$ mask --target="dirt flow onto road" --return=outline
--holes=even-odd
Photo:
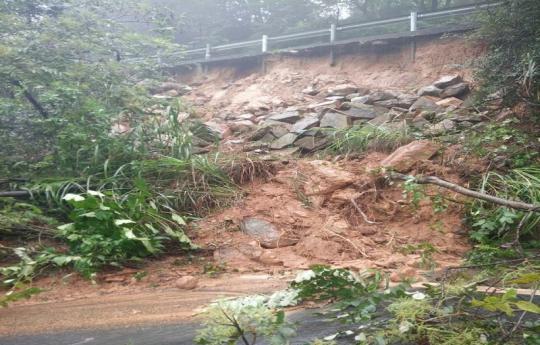
[[[171,323],[191,318],[204,305],[217,298],[275,291],[284,288],[297,272],[317,263],[359,270],[375,269],[386,273],[391,281],[433,281],[444,267],[459,265],[469,246],[463,221],[464,209],[462,197],[453,193],[426,186],[426,195],[441,195],[447,201],[440,204],[437,198],[423,198],[411,203],[411,195],[405,195],[403,183],[390,182],[380,177],[380,168],[393,150],[374,150],[361,154],[339,156],[316,153],[300,156],[287,148],[258,156],[272,162],[274,174],[242,185],[244,196],[230,207],[218,210],[190,225],[189,235],[203,250],[203,254],[180,254],[146,262],[139,267],[103,273],[94,284],[69,272],[55,272],[32,283],[45,291],[29,300],[15,303],[8,309],[0,310],[0,334],[18,334],[81,328],[110,327],[148,323]],[[266,75],[224,68],[210,71],[207,76],[184,75],[179,78],[193,86],[193,92],[186,97],[202,120],[219,119],[225,125],[229,124],[227,114],[247,114],[244,118],[264,117],[288,107],[323,101],[326,95],[312,96],[305,88],[327,89],[345,83],[354,83],[358,88],[395,89],[415,94],[417,89],[446,74],[459,74],[460,78],[470,78],[470,63],[484,48],[458,38],[445,38],[418,45],[416,62],[407,62],[408,50],[400,50],[392,53],[342,57],[337,67],[331,68],[324,59],[273,57]],[[478,173],[480,168],[461,155],[458,146],[438,147],[425,156],[421,153],[408,158],[407,174],[435,174],[453,183],[464,184],[467,176]],[[221,142],[220,151],[245,152],[245,137],[253,132],[251,126],[247,132],[239,130]]]

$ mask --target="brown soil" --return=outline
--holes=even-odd
[[[401,275],[407,273],[409,278],[424,279],[418,273],[428,270],[429,262],[423,261],[421,250],[415,250],[410,247],[429,243],[439,251],[432,256],[438,267],[458,264],[468,247],[466,239],[463,235],[460,206],[453,204],[438,215],[434,210],[430,201],[424,200],[416,210],[403,199],[403,190],[401,186],[380,187],[375,184],[369,170],[387,155],[373,153],[362,159],[338,162],[315,160],[302,160],[286,163],[271,181],[256,183],[247,189],[247,196],[236,206],[222,211],[199,222],[192,236],[203,247],[215,248],[214,258],[239,271],[249,271],[254,270],[274,273],[297,268],[306,268],[313,264],[320,263],[363,270],[374,268]],[[263,249],[251,238],[239,230],[239,224],[245,217],[256,217],[270,221],[289,237],[299,238],[298,244],[277,249]],[[349,199],[353,199],[368,217],[367,222],[355,208]],[[447,172],[445,178],[459,182],[458,178]]]

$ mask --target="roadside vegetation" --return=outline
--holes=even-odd
[[[131,265],[173,250],[178,254],[199,249],[188,237],[190,221],[241,197],[240,185],[273,174],[272,165],[241,156],[231,157],[211,153],[195,154],[195,140],[216,143],[220,135],[193,119],[190,108],[173,98],[150,96],[167,79],[160,56],[181,51],[182,47],[175,43],[174,18],[134,1],[91,1],[21,0],[0,2],[0,154],[0,236],[9,240],[10,246],[0,245],[2,285],[6,292],[0,300],[1,306],[40,292],[30,282],[49,270],[70,269],[93,281],[100,271]],[[336,344],[344,339],[359,344],[540,344],[540,308],[535,297],[540,287],[540,214],[538,209],[521,209],[480,199],[467,199],[464,208],[472,249],[464,266],[445,270],[437,283],[418,288],[406,283],[392,287],[383,272],[355,272],[318,265],[300,273],[287,290],[270,295],[215,302],[203,314],[205,322],[195,342],[208,345],[237,344],[252,345],[264,338],[270,344],[288,344],[295,334],[296,325],[286,320],[284,308],[306,302],[319,303],[332,323],[328,328],[336,330],[311,344]],[[509,115],[492,121],[484,127],[463,131],[462,138],[441,138],[448,143],[461,142],[465,154],[488,161],[484,174],[469,177],[469,189],[509,201],[519,201],[531,205],[540,205],[540,143],[538,135],[540,116],[540,37],[539,8],[536,0],[509,0],[485,18],[479,35],[489,43],[489,53],[478,70],[477,108],[509,107]],[[339,155],[359,154],[374,150],[390,152],[418,136],[414,131],[368,126],[357,126],[335,133],[326,154]],[[405,176],[404,197],[412,209],[428,197],[437,213],[448,207],[442,191],[429,195],[417,176]],[[438,249],[428,242],[401,248],[403,253],[418,253],[423,269],[434,271],[432,256]],[[143,21],[148,29],[140,33],[125,23]],[[299,188],[297,193],[307,207],[310,201]],[[392,181],[392,172],[380,171],[380,176]],[[354,10],[369,14],[369,5]],[[383,9],[370,9],[383,17]],[[409,6],[400,2],[399,10]]]

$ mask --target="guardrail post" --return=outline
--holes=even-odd
[[[210,60],[211,56],[211,48],[210,44],[208,44],[206,45],[205,56],[205,60]]]
[[[410,31],[414,33],[415,32],[417,31],[418,11],[412,11],[410,15]],[[417,50],[416,43],[416,37],[413,36],[411,39],[411,58],[412,62],[414,62],[416,57],[416,48]]]
[[[267,35],[263,35],[262,38],[262,53],[267,53],[268,49],[268,37]]]
[[[268,36],[266,35],[262,35],[262,39],[261,42],[262,44],[261,49],[262,53],[261,60],[261,70],[262,74],[266,74],[267,67],[266,66],[266,58],[265,56],[268,51]]]
[[[206,44],[205,55],[205,61],[208,62],[211,58],[211,46],[208,42],[208,44]],[[204,64],[203,73],[206,75],[208,72],[208,63],[206,63]]]
[[[330,44],[331,42],[330,51],[330,66],[335,66],[336,62],[335,53],[335,49],[334,45],[336,38],[336,30],[337,32],[336,24],[331,24],[330,31]]]
[[[418,13],[417,11],[412,11],[410,15],[410,31],[413,32],[417,31],[417,27]]]

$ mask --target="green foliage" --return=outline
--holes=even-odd
[[[488,43],[490,50],[478,75],[482,83],[480,88],[485,96],[497,91],[509,103],[524,99],[532,104],[540,105],[540,73],[538,69],[540,61],[540,43],[537,38],[540,34],[540,25],[537,19],[540,15],[540,9],[536,0],[504,0],[502,6],[490,12],[485,18],[479,36]]]
[[[473,230],[470,234],[471,238],[482,244],[487,244],[494,240],[499,240],[503,238],[521,225],[522,229],[520,229],[521,235],[525,236],[532,233],[536,230],[540,220],[540,216],[536,213],[526,214],[525,212],[504,207],[500,207],[480,201],[475,201],[470,208],[469,217],[469,221]],[[505,175],[494,172],[487,173],[484,177],[481,186],[481,192],[497,196],[502,198],[511,200],[515,199],[534,204],[540,204],[540,169],[531,167],[512,170],[509,174]]]
[[[420,263],[419,261],[420,268],[432,270],[436,267],[436,263],[433,258],[433,254],[440,252],[435,246],[428,242],[425,242],[417,244],[409,244],[401,248],[399,251],[406,255],[413,254],[420,254]]]
[[[537,138],[534,132],[528,134],[517,127],[524,126],[519,120],[512,118],[501,122],[489,123],[481,132],[472,132],[467,138],[465,145],[467,150],[479,157],[487,159],[500,159],[502,157],[507,160],[507,164],[511,168],[522,168],[530,166],[534,166],[540,157],[539,150],[540,143]]]
[[[299,273],[296,278],[291,284],[292,288],[298,291],[298,297],[302,300],[333,301],[337,301],[334,315],[342,319],[346,319],[352,322],[371,319],[381,303],[404,295],[404,286],[400,285],[396,287],[382,290],[383,276],[378,272],[366,272],[358,274],[345,269],[335,269],[325,266],[313,266],[310,270]]]
[[[333,141],[328,150],[335,153],[357,153],[370,150],[385,151],[383,152],[391,151],[413,140],[406,130],[400,131],[388,129],[381,127],[373,126],[368,124],[363,126],[354,126],[347,129],[337,130],[332,133]]]
[[[163,241],[167,239],[173,239],[185,248],[189,249],[195,247],[181,229],[186,224],[184,219],[176,213],[171,211],[167,214],[159,210],[155,202],[151,200],[147,186],[141,180],[137,184],[139,189],[124,196],[107,195],[100,192],[90,191],[83,195],[75,194],[68,194],[63,198],[74,208],[69,216],[73,223],[66,224],[59,227],[59,234],[69,245],[71,254],[77,258],[74,262],[74,267],[88,277],[103,265],[119,265],[128,260],[136,260],[145,256],[158,254],[163,248]],[[60,265],[67,263],[57,257],[54,261]]]
[[[213,303],[203,312],[204,322],[204,328],[199,330],[195,342],[202,345],[232,345],[237,344],[239,340],[246,345],[254,344],[260,338],[266,339],[270,345],[284,345],[289,344],[289,339],[296,334],[294,327],[290,323],[286,321],[284,311],[273,309],[267,305],[266,300],[263,296],[252,296],[230,300],[224,300]]]
[[[8,292],[2,297],[0,297],[0,306],[3,307],[7,307],[9,303],[24,299],[28,299],[32,296],[40,293],[42,290],[38,288],[26,288],[24,287],[17,290],[12,290]]]
[[[473,299],[471,303],[473,306],[482,308],[487,310],[491,312],[496,312],[500,311],[505,313],[508,316],[513,316],[515,310],[519,310],[537,314],[540,314],[540,306],[532,302],[528,301],[518,300],[516,290],[511,289],[501,295],[497,296],[488,296],[481,300]]]

